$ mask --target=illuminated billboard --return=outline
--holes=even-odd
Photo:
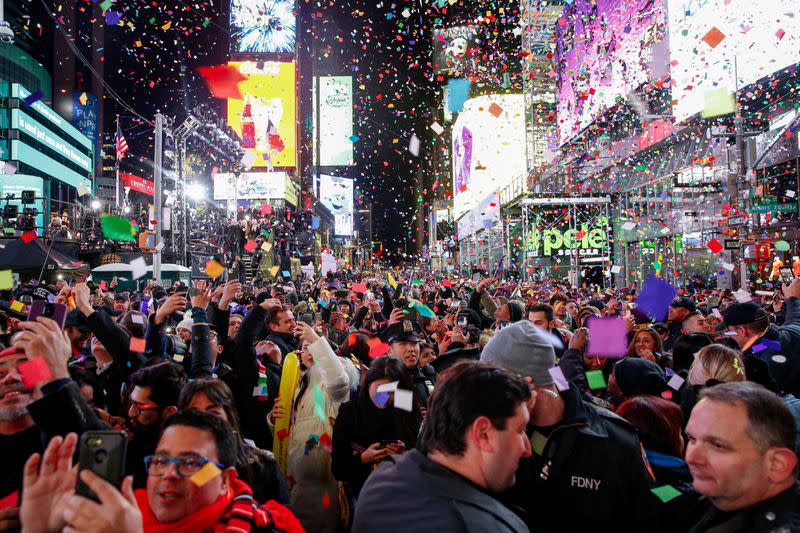
[[[295,6],[293,0],[232,0],[230,6],[231,54],[274,54],[279,53],[294,54],[296,39],[296,25]]]
[[[668,0],[670,52],[672,82],[672,98],[677,101],[672,110],[679,122],[703,110],[705,92],[722,87],[734,92],[737,85],[735,78],[738,74],[739,89],[764,77],[800,61],[800,17],[785,4],[777,5],[771,2],[739,1],[730,6],[730,0],[707,0],[700,2],[685,0]]]
[[[333,214],[335,218],[335,235],[348,237],[352,236],[353,230],[353,179],[324,174],[320,174],[320,200]]]
[[[234,175],[229,173],[217,173],[214,178],[214,200],[232,200],[234,196],[234,187],[237,192],[237,199],[242,200],[258,200],[285,199],[286,193],[286,183],[289,178],[286,172],[248,172],[241,174],[234,185]]]
[[[248,79],[238,84],[243,99],[228,99],[228,108],[227,117],[228,123],[242,139],[242,147],[257,154],[253,167],[284,168],[292,168],[296,166],[296,121],[295,64],[291,62],[228,62],[229,66],[236,68]]]
[[[314,138],[316,143],[317,135],[317,122],[316,118],[317,106],[317,86],[319,82],[319,106],[321,130],[319,134],[319,157],[321,166],[346,166],[353,165],[353,113],[352,90],[352,76],[326,76],[314,79]],[[317,155],[315,150],[315,160]]]
[[[647,82],[667,75],[663,2],[650,0],[576,0],[566,6],[556,28],[556,49],[555,60],[558,86],[557,113],[561,143],[568,141],[609,108]]]
[[[435,73],[443,73],[460,72],[465,75],[471,72],[475,65],[475,55],[469,51],[475,46],[476,29],[466,26],[455,26],[448,28],[438,28],[433,30],[433,67]]]
[[[524,96],[520,94],[499,95],[485,95],[467,100],[452,130],[452,175],[454,200],[453,215],[456,220],[475,206],[489,194],[504,188],[516,177],[527,175],[525,140]]]

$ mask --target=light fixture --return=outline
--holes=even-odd
[[[197,201],[204,199],[205,195],[205,189],[202,184],[198,183],[190,183],[186,188],[185,193],[188,198],[192,200]]]
[[[99,200],[93,200],[91,203],[91,208],[94,210],[98,210],[101,208],[101,204]]]

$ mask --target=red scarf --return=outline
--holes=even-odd
[[[274,530],[289,533],[304,533],[304,529],[289,509],[274,501],[270,501],[260,507],[253,499],[251,488],[244,482],[237,479],[227,493],[209,506],[176,522],[164,524],[160,523],[153,514],[149,506],[146,490],[140,489],[135,492],[137,502],[143,518],[144,533],[190,533],[211,532],[215,533],[236,532],[249,532],[258,529]]]

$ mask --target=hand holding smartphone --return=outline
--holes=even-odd
[[[116,487],[120,489],[125,473],[127,442],[127,435],[121,431],[87,431],[80,437],[79,462],[79,472],[83,470],[90,470]],[[78,477],[75,493],[99,503],[98,496]]]
[[[34,321],[37,317],[42,316],[54,320],[59,326],[63,330],[68,309],[66,305],[57,303],[53,303],[41,300],[32,302],[27,321]]]

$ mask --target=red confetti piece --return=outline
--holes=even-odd
[[[709,45],[712,49],[719,45],[726,36],[716,27],[712,27],[705,35],[702,39],[705,43]]]
[[[242,97],[238,84],[248,78],[241,74],[237,68],[227,65],[220,65],[209,67],[199,67],[198,71],[204,79],[211,93],[215,98],[222,99],[241,99]]]
[[[27,244],[34,240],[36,236],[36,232],[30,231],[21,235],[21,240],[22,238],[23,242]]]
[[[42,382],[49,381],[52,376],[51,372],[46,362],[44,357],[40,356],[24,362],[17,365],[17,368],[21,375],[24,383],[27,388],[32,388]]]

